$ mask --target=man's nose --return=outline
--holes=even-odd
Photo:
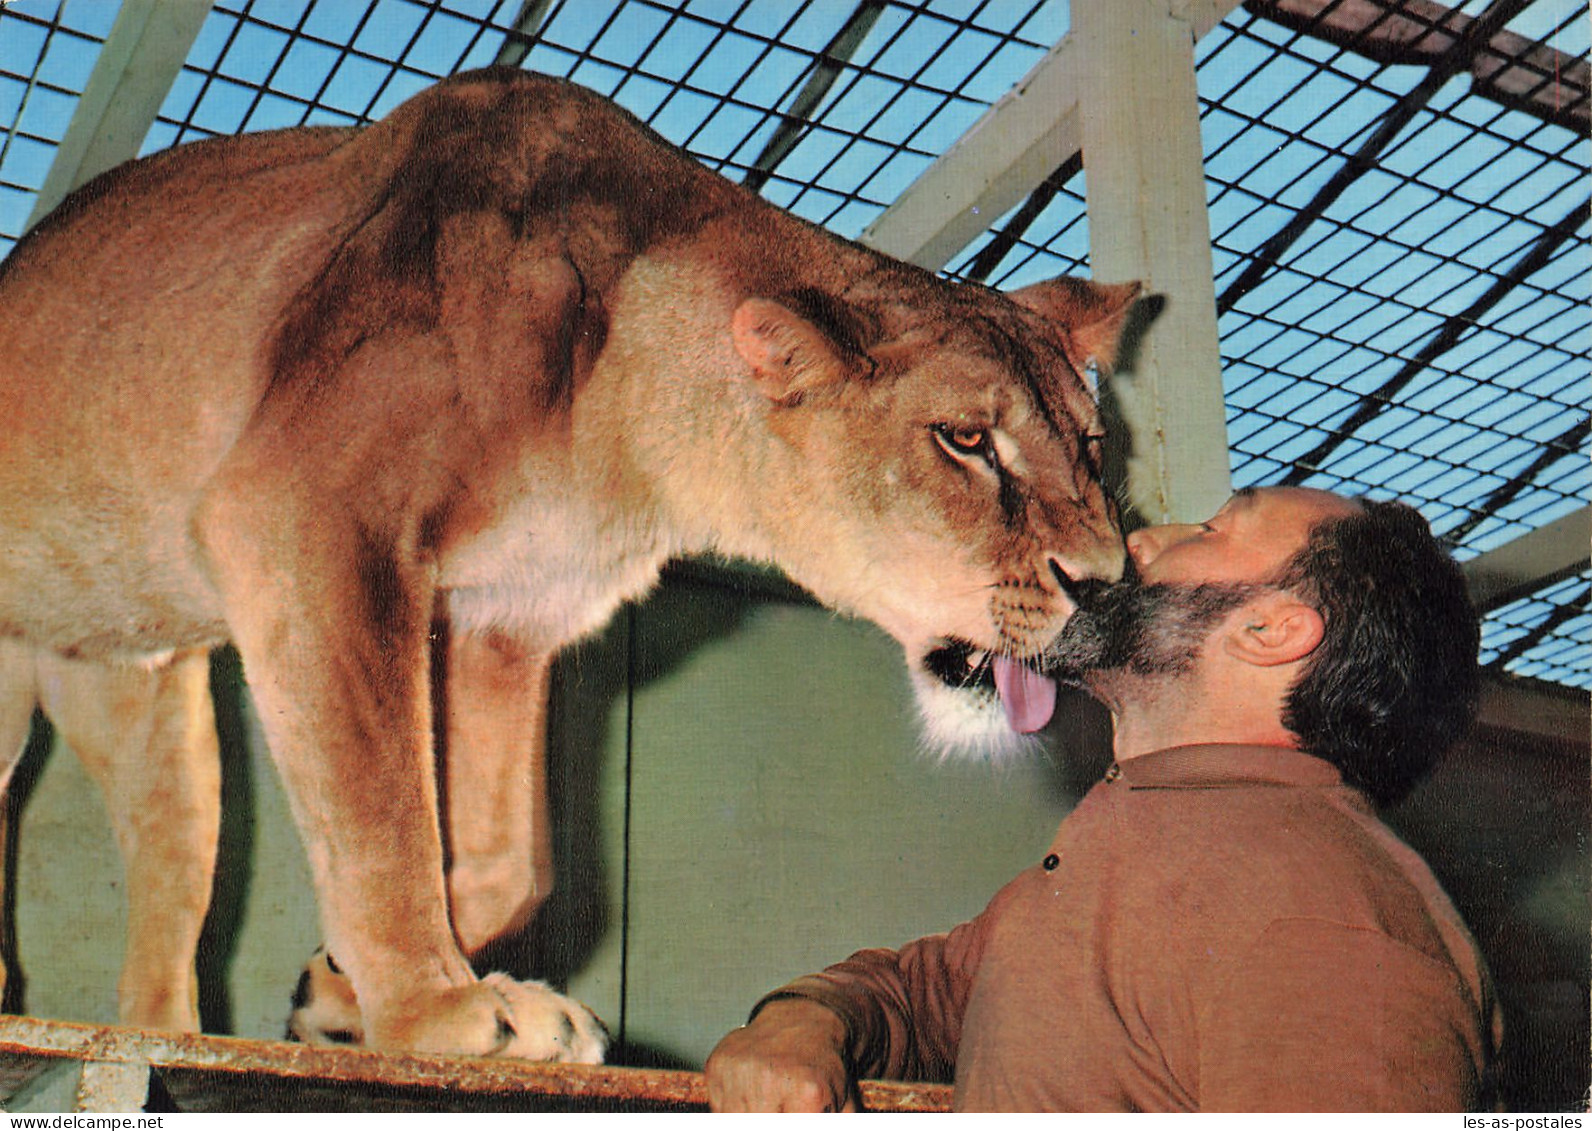
[[[1126,540],[1128,551],[1136,566],[1142,568],[1148,565],[1168,549],[1194,536],[1201,528],[1196,524],[1165,524],[1141,528],[1130,533]]]

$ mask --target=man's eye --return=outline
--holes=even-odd
[[[938,442],[952,455],[963,457],[976,457],[988,459],[989,441],[988,433],[986,429],[948,425],[936,425],[933,431]]]

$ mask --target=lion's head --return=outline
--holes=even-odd
[[[767,419],[776,443],[798,460],[774,515],[780,564],[825,603],[875,621],[903,643],[931,743],[994,753],[1047,723],[1055,701],[1055,686],[1029,666],[1093,589],[1120,578],[1125,554],[1116,511],[1101,482],[1102,431],[1091,371],[1112,366],[1123,322],[1139,291],[1138,284],[1108,286],[1061,278],[1009,293],[933,282],[933,301],[925,301],[924,280],[902,268],[884,267],[835,294],[807,290],[747,299],[734,312],[734,345],[770,406]]]

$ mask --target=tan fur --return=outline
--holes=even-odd
[[[376,1046],[482,1053],[512,1050],[526,1025],[502,990],[478,982],[465,955],[524,923],[546,892],[549,872],[540,730],[550,657],[651,586],[669,557],[708,550],[775,562],[830,606],[873,619],[902,642],[912,667],[946,639],[1017,656],[1037,655],[1072,609],[1055,574],[1114,579],[1123,550],[1089,450],[1099,426],[1084,367],[1107,364],[1136,289],[1056,281],[1009,295],[949,284],[826,235],[702,169],[607,102],[566,83],[492,70],[441,82],[365,131],[304,130],[204,142],[121,167],[72,198],[0,267],[0,637],[9,637],[5,706],[35,697],[38,665],[64,662],[105,680],[46,706],[58,720],[104,710],[113,686],[142,685],[125,706],[163,719],[131,753],[79,749],[146,813],[129,851],[185,851],[202,870],[213,853],[213,726],[192,692],[195,657],[222,640],[235,641],[309,854],[328,943],[356,992],[365,1037]],[[130,958],[123,1015],[140,1024],[192,1025],[187,927],[166,959]],[[447,624],[446,813],[436,791],[429,656],[434,623]],[[163,824],[165,770],[127,769],[132,753],[185,767],[172,774],[201,782],[189,827]],[[990,439],[1001,465],[948,447],[947,430]],[[136,658],[177,650],[177,659],[138,668]]]

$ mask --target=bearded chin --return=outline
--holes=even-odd
[[[1045,655],[1045,673],[1058,680],[1098,694],[1112,687],[1122,675],[1159,680],[1175,678],[1191,670],[1212,629],[1235,608],[1251,598],[1261,587],[1255,585],[1211,583],[1193,586],[1159,584],[1145,585],[1131,578],[1105,591],[1097,600],[1075,612]]]

